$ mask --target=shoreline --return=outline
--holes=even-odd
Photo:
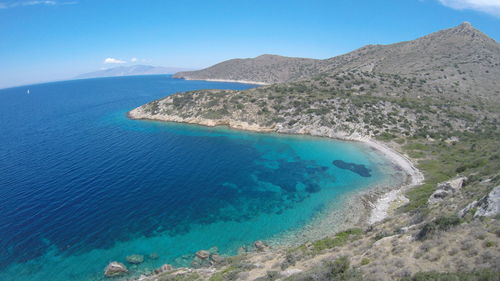
[[[255,81],[243,80],[220,79],[200,79],[185,77],[172,77],[174,78],[187,80],[192,81],[198,81],[217,82],[236,83],[247,84],[260,85],[264,86],[265,85],[272,85],[269,83]]]
[[[134,120],[145,120],[188,124],[209,127],[215,127],[219,126],[226,127],[233,130],[237,130],[260,133],[273,133],[290,135],[320,137],[345,141],[354,141],[359,142],[376,151],[394,165],[402,170],[407,177],[403,184],[391,187],[387,186],[372,187],[370,191],[363,191],[351,195],[353,201],[357,200],[363,203],[365,211],[358,214],[358,220],[357,225],[364,223],[370,225],[381,221],[388,217],[390,213],[394,208],[394,202],[406,203],[409,200],[404,196],[404,192],[414,186],[421,184],[424,180],[424,176],[415,166],[411,159],[387,144],[375,140],[368,136],[356,135],[351,135],[340,132],[334,135],[327,135],[316,132],[305,131],[297,132],[288,132],[279,128],[262,127],[258,125],[251,125],[245,122],[226,120],[221,120],[217,121],[197,118],[186,119],[175,116],[153,116],[143,113],[140,106],[128,112],[127,117]]]

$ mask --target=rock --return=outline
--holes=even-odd
[[[438,184],[436,191],[429,197],[428,202],[430,204],[435,204],[440,202],[444,200],[444,198],[445,198],[461,189],[463,185],[463,183],[468,179],[465,177],[461,177],[455,179],[444,182]]]
[[[459,138],[455,136],[453,136],[449,138],[444,141],[448,144],[451,144],[459,142]]]
[[[131,263],[132,264],[139,264],[143,262],[144,262],[144,256],[142,255],[135,254],[126,257],[127,262]]]
[[[455,192],[459,190],[463,185],[463,184],[467,179],[467,177],[460,177],[455,179],[438,184],[438,189],[446,190]]]
[[[127,267],[123,264],[115,261],[108,264],[108,265],[105,269],[104,275],[107,277],[113,277],[123,275],[127,273],[128,273]]]
[[[197,252],[196,251],[196,256],[201,259],[205,259],[209,258],[210,254],[211,253],[205,250],[201,250]]]
[[[490,193],[481,199],[479,201],[477,205],[477,210],[475,214],[474,213],[474,217],[492,217],[496,216],[500,214],[500,185],[494,188]]]
[[[264,251],[267,247],[267,246],[263,241],[259,240],[255,242],[254,243],[254,247],[259,251]]]

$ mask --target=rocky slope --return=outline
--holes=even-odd
[[[287,57],[275,55],[262,55],[255,58],[241,59],[231,59],[202,70],[176,73],[173,78],[182,78],[192,80],[224,80],[258,82],[268,84],[294,80],[312,75],[317,71],[315,65],[318,60],[312,59]]]
[[[421,83],[425,83],[424,90],[441,94],[451,95],[456,93],[458,97],[464,93],[471,95],[486,97],[496,97],[500,92],[500,83],[496,77],[500,77],[500,45],[467,22],[456,27],[444,30],[410,41],[387,45],[369,45],[359,49],[343,55],[324,60],[318,60],[294,58],[266,55],[251,59],[236,59],[223,62],[203,70],[178,73],[173,77],[191,79],[213,79],[251,81],[269,83],[276,83],[302,80],[323,74],[336,75],[343,73],[359,72],[376,75],[395,75],[414,80],[414,87]],[[416,96],[422,95],[422,89],[410,89],[405,90],[409,95]]]
[[[182,122],[212,126],[223,125],[238,129],[312,135],[361,140],[376,138],[411,157],[425,176],[425,183],[404,191],[405,198],[398,207],[390,203],[390,218],[356,229],[347,230],[291,249],[273,249],[258,247],[235,257],[219,257],[215,252],[200,260],[193,255],[193,268],[157,270],[156,274],[143,276],[141,280],[367,280],[497,280],[500,275],[500,250],[499,196],[500,176],[499,85],[500,45],[466,23],[454,28],[437,32],[416,40],[385,46],[369,46],[340,57],[313,63],[312,69],[322,69],[314,75],[285,83],[275,84],[243,91],[206,90],[175,94],[139,107],[129,112],[130,118]]]

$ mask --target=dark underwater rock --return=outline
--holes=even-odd
[[[341,160],[335,160],[331,163],[337,167],[343,169],[349,170],[363,177],[371,177],[371,169],[367,168],[362,164],[360,164],[345,162]]]

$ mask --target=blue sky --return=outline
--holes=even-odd
[[[326,58],[348,52],[367,44],[384,44],[413,39],[438,30],[454,26],[466,21],[500,42],[500,0],[300,0],[207,0],[203,1],[191,0],[34,0],[0,0],[0,88],[44,81],[68,79],[82,73],[120,65],[143,64],[196,68],[205,67],[227,59],[238,57],[252,57],[266,53],[301,57]]]

